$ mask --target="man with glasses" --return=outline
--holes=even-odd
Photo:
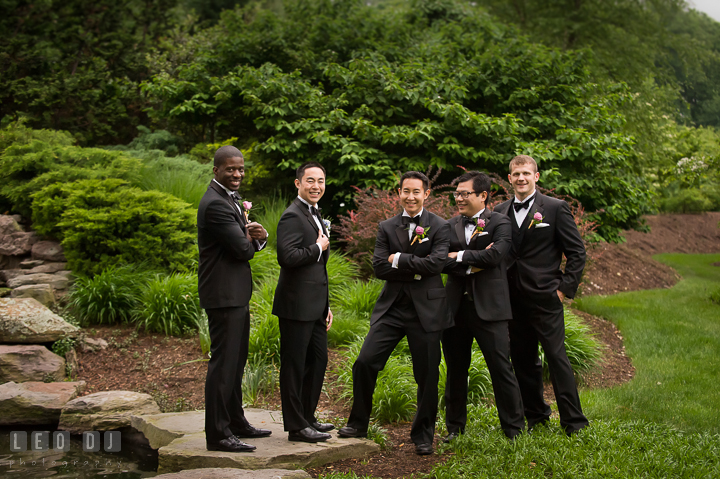
[[[498,414],[503,433],[512,440],[524,430],[525,424],[520,390],[510,362],[510,352],[508,324],[512,316],[504,261],[512,245],[511,224],[507,216],[489,211],[486,207],[491,185],[488,175],[475,171],[469,171],[456,179],[455,199],[460,214],[450,219],[450,252],[443,272],[448,274],[446,290],[455,325],[443,332],[442,341],[447,370],[445,392],[447,436],[444,441],[448,443],[464,432],[467,420],[468,371],[471,361],[473,338],[478,342],[490,372]]]

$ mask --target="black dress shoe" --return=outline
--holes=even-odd
[[[424,444],[416,444],[415,446],[415,450],[416,454],[421,455],[429,455],[433,454],[433,449],[432,444],[426,443],[422,443]]]
[[[452,432],[448,434],[443,440],[444,443],[450,443],[460,435],[460,432]]]
[[[339,429],[338,434],[339,437],[348,438],[363,438],[367,437],[367,430],[361,430],[348,426],[346,426]]]
[[[237,452],[249,452],[254,451],[257,447],[243,442],[233,436],[214,442],[207,442],[206,445],[207,450],[212,451]]]
[[[235,430],[231,428],[231,432],[238,438],[258,438],[267,437],[273,434],[271,430],[256,428],[249,424],[243,428]]]
[[[332,437],[330,434],[319,432],[311,427],[307,427],[303,429],[296,431],[290,431],[288,435],[288,441],[295,441],[313,443],[324,441]]]
[[[332,430],[336,427],[332,424],[328,423],[320,423],[316,421],[311,424],[311,427],[315,429],[316,431],[325,433]]]

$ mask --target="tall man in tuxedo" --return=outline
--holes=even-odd
[[[560,423],[569,436],[585,427],[589,424],[582,411],[574,375],[564,347],[565,333],[563,302],[565,297],[574,298],[586,260],[585,248],[567,203],[537,192],[535,186],[540,176],[535,159],[524,154],[511,159],[508,178],[513,187],[515,197],[498,206],[495,211],[509,216],[513,231],[513,245],[508,263],[508,278],[513,318],[510,324],[511,357],[521,391],[525,415],[530,429],[536,425],[547,422],[551,414],[550,406],[543,400],[542,364],[538,354],[538,341],[542,346],[548,365],[560,416]],[[566,258],[565,271],[560,270],[563,254]]]
[[[290,441],[314,442],[325,441],[331,437],[327,432],[335,427],[331,424],[320,423],[315,416],[316,409],[322,389],[328,358],[327,347],[327,332],[331,326],[333,317],[329,307],[328,275],[326,267],[329,256],[329,245],[328,232],[323,222],[317,204],[325,192],[325,169],[317,162],[308,162],[297,168],[295,183],[298,190],[298,196],[282,215],[277,228],[278,260],[281,270],[273,305],[273,314],[279,317],[281,349],[280,385],[284,426]]]
[[[378,374],[401,339],[406,335],[412,357],[414,377],[418,385],[417,398],[417,410],[411,429],[411,437],[418,455],[432,454],[435,422],[438,403],[439,364],[441,359],[440,339],[442,330],[453,324],[440,274],[447,258],[450,228],[446,221],[424,209],[423,205],[430,193],[428,177],[421,173],[410,170],[401,177],[399,190],[400,202],[404,209],[402,213],[380,223],[374,252],[373,263],[375,275],[386,282],[371,315],[371,327],[353,367],[353,404],[347,425],[339,430],[339,437],[366,437],[372,408],[372,400]]]
[[[502,429],[507,437],[512,439],[521,433],[525,426],[520,389],[511,364],[508,324],[512,317],[506,272],[505,259],[512,245],[512,230],[508,216],[487,210],[486,206],[491,184],[489,176],[476,171],[469,171],[456,180],[455,200],[460,214],[450,219],[450,250],[444,272],[449,274],[446,289],[455,325],[443,332],[442,342],[447,368],[447,375],[445,391],[447,436],[444,442],[449,442],[465,430],[467,415],[468,371],[470,365],[473,337],[478,342],[491,376],[495,400]]]
[[[198,278],[200,305],[207,311],[211,341],[211,357],[206,378],[205,393],[206,408],[205,427],[207,449],[234,452],[252,451],[256,447],[243,442],[238,438],[254,438],[270,436],[271,431],[252,427],[245,417],[242,405],[242,377],[248,354],[250,319],[249,305],[252,289],[252,279],[249,261],[265,245],[268,234],[260,223],[248,222],[237,192],[245,174],[243,154],[234,146],[223,146],[214,154],[213,178],[199,205],[197,218],[199,255]]]

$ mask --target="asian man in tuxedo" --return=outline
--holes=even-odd
[[[250,320],[249,305],[252,289],[252,279],[249,261],[265,245],[268,234],[260,224],[248,221],[241,201],[237,193],[245,174],[243,154],[234,146],[223,146],[215,153],[213,171],[214,177],[199,204],[197,220],[199,257],[198,282],[200,305],[207,311],[211,341],[211,353],[205,385],[205,429],[207,449],[231,452],[249,452],[256,447],[245,443],[239,438],[256,438],[269,436],[272,431],[253,427],[245,418],[242,406],[242,379],[248,353]]]
[[[438,404],[439,365],[441,358],[440,338],[443,330],[453,324],[441,275],[448,254],[450,226],[445,220],[424,209],[424,202],[430,194],[428,178],[422,173],[411,171],[401,176],[399,192],[403,212],[379,224],[373,259],[374,274],[386,282],[371,314],[371,327],[353,367],[353,406],[346,426],[339,430],[339,437],[366,437],[372,409],[372,400],[378,374],[384,367],[393,350],[403,337],[407,337],[412,359],[414,376],[417,383],[417,410],[410,433],[417,455],[432,454],[435,423]]]
[[[486,209],[491,183],[489,176],[476,171],[470,171],[456,179],[455,199],[460,215],[450,218],[450,251],[444,272],[448,274],[446,289],[455,325],[443,332],[442,342],[447,368],[445,395],[447,436],[444,442],[449,442],[464,432],[467,420],[468,371],[471,362],[473,337],[480,347],[490,373],[500,424],[505,435],[513,440],[525,427],[521,394],[510,360],[509,322],[512,317],[505,265],[505,259],[512,245],[509,217]]]
[[[548,421],[551,414],[550,406],[543,399],[542,365],[538,352],[538,343],[542,345],[548,366],[562,426],[568,436],[586,427],[589,423],[582,411],[575,378],[564,347],[565,333],[563,299],[574,297],[579,285],[586,258],[585,248],[568,205],[565,201],[543,195],[535,189],[540,176],[535,160],[525,154],[511,159],[508,178],[514,189],[514,197],[494,209],[510,218],[512,229],[512,247],[508,262],[508,279],[513,319],[510,323],[511,357],[522,395],[523,406],[529,429]],[[563,254],[566,259],[565,270],[561,269]]]
[[[297,168],[295,183],[299,195],[284,212],[277,227],[278,261],[281,268],[272,311],[279,319],[281,353],[280,386],[284,428],[288,433],[288,440],[314,443],[327,440],[332,436],[326,433],[334,428],[333,424],[319,422],[315,415],[321,392],[328,360],[327,343],[327,332],[331,326],[333,317],[329,307],[329,296],[327,266],[329,255],[329,237],[317,204],[325,192],[325,170],[318,162],[308,162]]]

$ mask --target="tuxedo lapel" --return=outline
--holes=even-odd
[[[486,225],[485,230],[489,227],[489,221],[490,213],[487,208],[478,216],[478,220],[480,219],[484,220]],[[468,246],[472,249],[477,249],[477,242],[481,236],[479,232],[472,237]]]
[[[221,186],[214,181],[211,181],[210,188],[212,188],[222,197],[227,201],[231,208],[236,219],[241,226],[244,232],[246,224],[244,216],[239,212],[236,204],[232,198],[227,194]]]
[[[309,210],[309,207],[298,198],[294,199],[294,203],[300,210],[305,216],[307,220],[315,231],[318,229],[317,224]],[[323,232],[327,235],[325,232],[323,226]]]
[[[402,224],[401,216],[397,218],[399,223],[396,227],[396,235],[401,245],[401,252],[407,252],[410,248],[409,236],[408,231],[408,227]]]
[[[455,232],[459,241],[461,245],[467,245],[466,240],[464,223],[461,215],[455,225]]]
[[[420,224],[415,226],[421,226],[425,230],[427,230],[429,221],[429,216],[427,210],[423,209],[422,215],[420,219]],[[410,247],[410,252],[414,252],[417,247],[421,244],[419,237],[414,243],[412,241]],[[414,231],[412,237],[415,238],[415,234]]]
[[[528,234],[532,235],[535,229],[534,227],[530,227],[531,222],[535,213],[538,212],[544,217],[544,205],[543,196],[538,192],[532,207],[529,212],[522,226],[523,235],[523,242]]]

